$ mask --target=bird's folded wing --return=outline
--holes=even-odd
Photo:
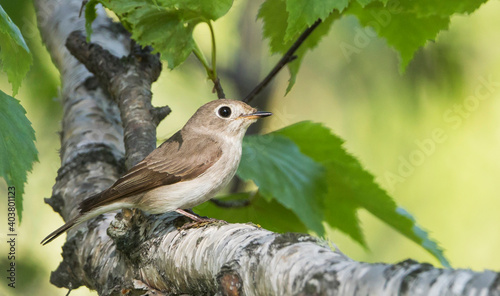
[[[135,166],[128,172],[114,183],[111,187],[101,193],[84,200],[80,205],[80,212],[84,213],[94,208],[112,203],[116,200],[148,191],[157,187],[193,179],[202,174],[216,162],[221,157],[222,153],[221,146],[215,140],[208,137],[198,138],[183,139],[181,133],[178,132]]]

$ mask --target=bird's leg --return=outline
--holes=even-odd
[[[206,218],[203,218],[193,213],[190,213],[182,209],[177,209],[176,212],[185,216],[193,220],[194,221],[198,222],[202,222],[206,220]]]
[[[193,220],[193,222],[187,223],[183,225],[180,229],[180,230],[184,230],[190,228],[194,228],[204,226],[211,223],[217,222],[221,222],[225,224],[228,223],[225,221],[212,218],[204,218],[197,215],[193,213],[190,213],[186,211],[181,209],[177,209],[176,212],[185,216]]]

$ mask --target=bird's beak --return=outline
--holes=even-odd
[[[257,119],[270,116],[273,114],[271,112],[261,111],[256,111],[256,112],[248,114],[241,115],[237,118],[246,119]]]

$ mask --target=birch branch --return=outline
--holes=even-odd
[[[124,140],[126,152],[126,167],[130,168],[140,161],[156,148],[156,126],[171,110],[167,107],[154,109],[151,104],[151,83],[156,81],[161,71],[161,64],[158,54],[152,56],[150,48],[142,48],[129,39],[129,35],[120,24],[115,24],[118,29],[116,35],[131,43],[131,54],[125,57],[119,58],[98,44],[89,44],[80,30],[73,31],[66,40],[66,46],[73,56],[77,58],[79,62],[85,65],[87,69],[95,75],[100,83],[117,103],[119,108],[124,129]]]
[[[84,285],[103,295],[173,294],[216,295],[500,295],[500,275],[492,271],[474,272],[467,270],[447,270],[411,261],[405,261],[395,265],[362,263],[352,260],[315,238],[300,234],[276,234],[253,225],[220,223],[184,230],[176,228],[185,222],[185,218],[174,214],[129,216],[122,213],[103,215],[69,232],[63,248],[63,261],[51,277],[51,282],[59,287],[75,288]],[[84,20],[78,17],[81,2],[74,0],[35,0],[40,31],[54,62],[60,71],[62,81],[61,102],[64,109],[61,138],[61,166],[53,190],[53,197],[47,201],[66,220],[74,215],[81,200],[108,187],[123,173],[125,149],[119,108],[114,100],[109,99],[101,81],[97,81],[95,77],[67,51],[64,45],[71,32],[84,29]],[[93,42],[117,57],[129,56],[130,42],[115,30],[103,11],[99,10],[94,26]],[[127,85],[122,85],[123,95],[127,96]]]

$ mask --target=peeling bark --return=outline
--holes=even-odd
[[[116,38],[126,40],[131,43],[131,52],[128,56],[119,58],[98,44],[89,44],[81,31],[75,30],[67,37],[66,46],[71,53],[91,72],[97,77],[99,81],[118,104],[124,129],[124,140],[126,152],[126,167],[131,168],[156,148],[156,125],[171,111],[168,107],[154,109],[151,104],[152,94],[150,90],[152,82],[156,81],[161,71],[161,63],[158,55],[151,55],[151,48],[141,48],[129,39],[129,35],[123,28],[116,31]],[[111,29],[113,25],[107,26]],[[115,24],[115,28],[120,26]]]
[[[125,211],[117,215],[113,213],[102,215],[69,232],[63,248],[63,261],[51,277],[51,282],[58,287],[76,288],[83,285],[98,291],[100,295],[138,294],[249,295],[500,295],[500,274],[491,271],[446,270],[408,260],[394,265],[356,262],[319,240],[304,234],[276,234],[250,224],[211,223],[200,227],[183,230],[179,228],[187,219],[176,214],[140,215]],[[53,197],[47,201],[66,221],[74,215],[81,200],[108,187],[132,164],[148,153],[155,143],[153,126],[169,111],[165,108],[155,109],[150,106],[149,82],[137,76],[143,71],[137,67],[128,67],[118,75],[94,76],[63,47],[70,33],[84,28],[84,20],[78,17],[81,2],[74,0],[35,0],[41,34],[54,62],[60,71],[62,82],[61,101],[64,111],[61,138],[61,166],[53,190]],[[120,61],[131,53],[129,36],[111,23],[102,10],[98,10],[98,16],[94,24],[93,41]],[[146,141],[137,146],[132,143],[123,145],[124,140],[139,139]],[[125,146],[132,151],[125,166]],[[84,50],[88,44],[80,42]],[[140,97],[140,103],[132,98]],[[110,93],[115,99],[108,99]]]

